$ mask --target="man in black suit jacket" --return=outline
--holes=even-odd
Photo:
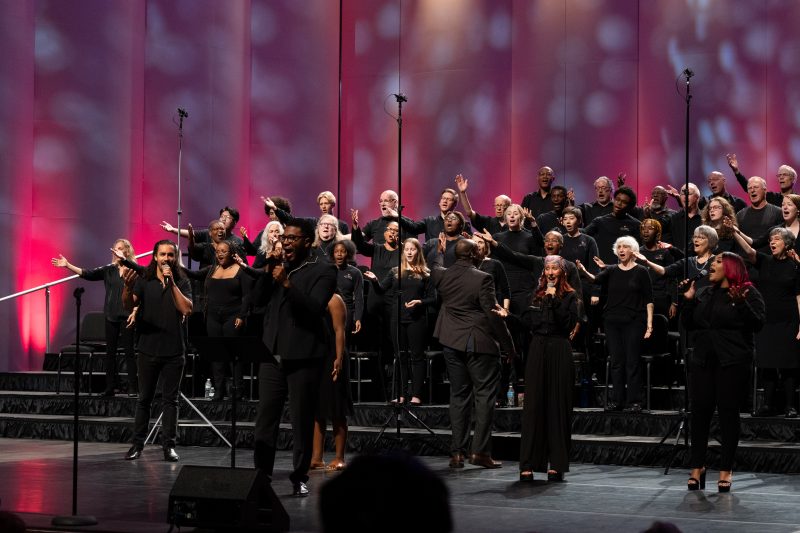
[[[488,468],[497,468],[502,465],[491,458],[491,430],[497,386],[500,377],[499,342],[510,357],[515,357],[515,352],[511,336],[502,318],[494,312],[497,307],[492,277],[475,267],[477,252],[475,242],[463,238],[455,244],[456,262],[447,269],[435,265],[431,275],[442,302],[434,333],[443,347],[444,356],[451,382],[450,411],[452,430],[451,468],[463,468],[470,430],[470,422],[473,399],[475,407],[475,424],[470,463]],[[441,253],[437,260],[442,261]]]
[[[326,308],[336,288],[337,272],[334,264],[309,254],[314,235],[314,226],[304,219],[293,219],[286,227],[281,237],[285,262],[271,267],[271,274],[260,277],[256,292],[258,300],[255,305],[267,305],[264,321],[263,341],[272,355],[271,360],[261,364],[259,376],[259,402],[256,419],[254,461],[256,468],[264,469],[271,478],[283,407],[288,395],[293,434],[293,471],[290,475],[295,495],[304,496],[309,493],[306,485],[311,459],[314,419],[324,361],[331,348],[326,340],[332,337]]]

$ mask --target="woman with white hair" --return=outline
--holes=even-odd
[[[700,225],[693,231],[692,244],[695,255],[683,258],[665,267],[652,262],[642,255],[637,253],[637,259],[641,260],[643,264],[657,274],[673,280],[696,279],[696,288],[701,288],[710,284],[706,275],[713,256],[712,252],[717,246],[719,238],[716,230],[710,226]]]
[[[328,214],[323,214],[319,219],[316,225],[315,238],[312,247],[312,254],[324,259],[332,261],[332,253],[334,244],[339,241],[345,239],[338,227],[338,219],[332,215]]]
[[[642,340],[650,337],[652,333],[654,306],[651,280],[646,268],[636,264],[636,256],[639,252],[639,245],[632,236],[618,237],[613,246],[613,251],[619,261],[617,265],[606,266],[597,256],[593,259],[602,269],[595,277],[579,261],[577,266],[585,276],[602,286],[607,295],[603,316],[608,350],[611,357],[611,379],[613,386],[613,397],[606,407],[608,411],[621,411],[625,405],[625,412],[637,413],[642,411],[640,396],[641,382],[639,357]]]

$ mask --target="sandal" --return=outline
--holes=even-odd
[[[326,465],[325,465],[324,461],[312,461],[309,467],[310,470],[319,470],[326,469]]]
[[[719,493],[730,493],[732,486],[732,479],[720,479],[717,484]],[[720,471],[720,476],[722,476],[724,471]],[[732,476],[732,472],[730,472],[731,478]]]
[[[559,481],[559,482],[564,480],[564,477],[563,472],[558,472],[554,470],[548,470],[547,475],[548,482],[549,481]]]
[[[342,460],[332,460],[325,468],[326,471],[343,471],[346,467],[346,463]]]
[[[702,467],[702,471],[699,477],[699,479],[695,477],[690,477],[687,482],[687,488],[689,491],[704,490],[706,482],[706,469]]]
[[[523,471],[521,471],[519,475],[519,480],[522,482],[533,482],[534,480],[534,475],[533,471],[527,470]]]

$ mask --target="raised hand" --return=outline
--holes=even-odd
[[[368,270],[363,273],[363,276],[368,279],[372,281],[378,281],[377,277],[373,272]]]
[[[445,252],[446,248],[446,236],[444,232],[440,232],[438,240],[438,251],[443,254]]]
[[[135,270],[129,269],[128,271],[123,273],[123,280],[126,286],[130,288],[135,284],[138,275]]]
[[[463,193],[467,191],[468,187],[468,180],[464,178],[462,174],[458,174],[455,178],[456,187],[459,192]]]
[[[273,267],[272,274],[274,280],[278,283],[283,283],[289,278],[283,264],[278,264]]]
[[[359,211],[356,209],[352,209],[351,207],[351,215],[352,225],[355,229],[359,227]]]
[[[273,201],[268,197],[261,196],[260,198],[269,209],[272,210],[276,209],[276,207]]]
[[[741,303],[745,301],[746,297],[749,292],[749,287],[729,287],[728,291],[731,298],[734,303]]]
[[[574,190],[573,188],[569,188],[567,192],[567,200],[569,205],[574,206],[575,202],[575,195]]]
[[[237,317],[234,322],[234,328],[236,329],[240,329],[244,324],[244,320],[240,318]]]
[[[248,238],[248,234],[247,230],[245,226],[240,226],[239,232],[241,237],[244,239],[246,239]]]
[[[727,163],[734,173],[738,173],[739,171],[738,162],[737,157],[735,153],[729,153],[727,154],[726,155]]]
[[[239,265],[240,267],[242,266],[246,266],[245,262],[238,254],[234,253],[232,257],[235,263]]]
[[[596,256],[592,258],[594,259],[593,260],[598,267],[602,269],[602,268],[606,268],[606,264],[598,257]]]
[[[115,257],[121,260],[125,260],[126,258],[124,254],[120,251],[113,248],[110,249],[110,250]]]
[[[69,263],[68,261],[63,255],[59,254],[58,258],[52,258],[50,263],[54,266],[59,267],[66,268]]]
[[[176,233],[176,228],[166,221],[162,221],[160,225],[165,231],[172,233]]]
[[[496,242],[493,237],[491,233],[487,230],[489,229],[484,228],[480,233],[476,233],[475,235],[484,240],[489,246],[496,244]]]
[[[620,172],[617,176],[617,188],[624,186],[626,181],[626,173],[622,172]]]

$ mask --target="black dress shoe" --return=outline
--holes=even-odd
[[[464,468],[464,455],[460,453],[454,453],[451,457],[449,463],[449,468]]]
[[[475,453],[470,456],[469,463],[473,465],[478,466],[489,469],[493,469],[502,467],[502,463],[498,461],[493,460],[489,454]]]
[[[798,418],[798,411],[793,407],[788,407],[785,412],[785,418],[789,419],[790,418]]]
[[[127,452],[125,456],[125,460],[135,460],[141,457],[143,449],[140,445],[133,445]]]
[[[174,447],[165,447],[163,450],[164,456],[164,460],[170,462],[175,462],[179,461],[179,455],[175,451]]]

